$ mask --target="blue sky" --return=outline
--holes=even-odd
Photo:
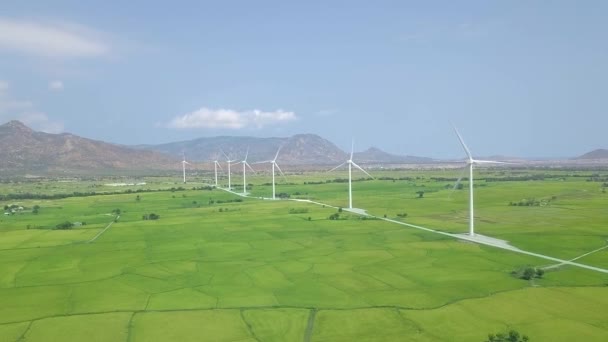
[[[357,151],[373,145],[393,153],[438,157],[461,157],[463,153],[449,123],[456,124],[474,154],[537,157],[575,156],[596,148],[608,148],[605,132],[608,128],[608,2],[604,1],[305,1],[177,1],[159,5],[149,1],[104,1],[96,4],[80,1],[7,1],[0,15],[0,120],[19,119],[36,128],[52,132],[66,131],[87,137],[124,144],[157,143],[220,135],[287,136],[298,133],[316,133],[347,149],[354,136]]]

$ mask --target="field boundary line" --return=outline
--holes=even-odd
[[[120,215],[118,215],[100,232],[94,237],[85,243],[89,243],[93,242],[109,229],[115,221],[116,222],[120,217]]]
[[[308,318],[307,325],[304,336],[303,341],[305,342],[309,342],[311,341],[314,328],[314,324],[318,310],[318,309],[314,308],[310,310],[310,313]]]
[[[580,259],[584,257],[600,251],[604,249],[608,248],[608,244],[604,246],[591,251],[581,255],[569,260],[571,262]],[[560,263],[560,264],[551,265],[543,268],[544,269],[551,269],[560,267],[564,265],[564,263]]]

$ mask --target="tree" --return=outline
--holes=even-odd
[[[73,223],[68,221],[66,221],[62,223],[56,225],[55,229],[64,230],[71,229],[73,227]]]
[[[136,201],[140,202],[139,201],[141,200],[140,195],[137,195],[136,197]]]
[[[488,335],[488,339],[483,342],[528,342],[529,338],[525,335],[520,335],[520,333],[514,330],[510,330],[507,334],[503,333],[494,334],[490,334]]]
[[[418,194],[418,198],[423,198],[425,192],[421,190],[422,191],[417,191],[416,194]]]
[[[530,267],[529,267],[525,269],[522,276],[523,279],[528,280],[532,279],[536,274],[536,270],[534,268]]]
[[[536,277],[538,278],[542,278],[543,274],[544,276],[545,271],[543,269],[539,268],[537,269],[536,270]]]

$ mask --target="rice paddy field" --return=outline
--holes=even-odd
[[[519,276],[526,267],[543,268],[556,264],[548,260],[457,239],[384,221],[384,217],[446,232],[463,234],[468,228],[468,188],[452,190],[457,175],[456,171],[370,171],[376,178],[353,182],[354,207],[365,209],[373,218],[335,209],[348,206],[346,173],[287,173],[287,179],[278,181],[277,193],[289,194],[290,199],[309,199],[320,204],[283,200],[268,200],[272,192],[268,172],[250,176],[249,198],[206,186],[211,180],[211,174],[197,175],[188,184],[174,183],[177,178],[147,178],[144,185],[108,186],[115,180],[33,180],[0,184],[0,195],[19,194],[0,202],[7,213],[0,218],[0,341],[480,341],[490,334],[514,329],[535,341],[608,341],[608,274],[571,266],[549,267],[541,277],[524,280]],[[587,171],[487,170],[475,173],[476,232],[506,241],[521,249],[608,270],[608,195],[604,191],[608,173]],[[76,224],[69,229],[55,229],[64,222]],[[236,173],[232,179],[235,186],[243,179]]]

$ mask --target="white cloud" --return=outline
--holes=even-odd
[[[63,82],[58,80],[56,80],[51,82],[50,82],[48,86],[50,90],[55,91],[62,91],[64,88]]]
[[[33,107],[32,103],[28,101],[23,101],[17,100],[11,97],[9,93],[9,83],[0,79],[0,114],[9,112],[18,111],[22,111],[27,110]]]
[[[30,55],[46,57],[61,58],[96,57],[106,55],[110,52],[110,47],[102,41],[100,34],[88,28],[79,25],[64,23],[52,23],[0,18],[0,50],[6,50]]]
[[[227,109],[211,109],[203,107],[196,111],[174,118],[167,126],[180,129],[195,128],[217,128],[236,129],[253,127],[257,128],[261,128],[268,125],[283,123],[296,120],[298,116],[293,112],[289,112],[281,110],[277,110],[272,112],[266,112],[258,110],[239,111]]]
[[[6,121],[16,119],[21,121],[27,125],[32,127],[38,130],[50,133],[57,133],[62,132],[64,127],[62,123],[56,122],[51,120],[46,113],[36,110],[33,103],[29,101],[25,101],[14,99],[9,92],[9,86],[8,82],[0,80],[0,121]]]
[[[46,113],[40,112],[26,112],[19,115],[18,119],[28,126],[33,127],[40,131],[48,133],[59,133],[63,132],[64,126],[63,124],[58,122],[54,122],[50,120]]]

